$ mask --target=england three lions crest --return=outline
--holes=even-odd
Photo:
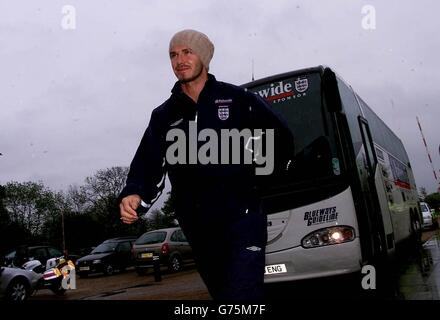
[[[218,116],[220,120],[227,120],[229,117],[229,106],[219,106],[218,109]]]
[[[298,78],[295,82],[295,88],[297,92],[301,93],[305,92],[308,88],[308,79],[306,78]]]

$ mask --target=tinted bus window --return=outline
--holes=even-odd
[[[319,74],[312,74],[305,77],[298,77],[285,79],[266,84],[255,88],[251,88],[251,91],[257,93],[274,107],[277,111],[283,115],[294,135],[295,139],[295,148],[297,153],[314,141],[318,137],[325,135],[321,107],[320,78]]]
[[[284,78],[280,78],[256,87],[251,87],[248,89],[259,95],[272,105],[286,120],[294,136],[295,148],[294,172],[291,179],[314,179],[332,175],[340,175],[339,161],[336,155],[336,149],[334,146],[333,136],[327,132],[329,124],[326,121],[323,112],[321,92],[321,75],[317,73],[307,74],[307,75]]]
[[[395,183],[399,186],[405,188],[409,189],[410,187],[409,179],[407,170],[405,166],[399,161],[392,156],[389,156],[390,164],[391,168],[394,178]]]

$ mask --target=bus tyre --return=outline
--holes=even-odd
[[[376,289],[372,293],[374,299],[380,299],[393,300],[398,297],[398,281],[396,275],[396,266],[394,257],[390,256],[387,251],[387,246],[379,240],[382,239],[378,233],[376,238],[377,242],[377,248],[378,250],[373,260],[374,261],[373,266],[375,267],[376,275]]]
[[[377,280],[377,298],[382,299],[393,300],[397,298],[399,294],[398,283],[395,272],[393,272],[393,264],[385,259],[382,258],[377,265],[377,274],[376,272]]]
[[[411,215],[411,243],[412,249],[416,250],[417,253],[420,250],[421,246],[421,237],[422,231],[420,222],[415,215]]]

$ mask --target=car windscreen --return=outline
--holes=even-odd
[[[328,122],[323,111],[321,92],[321,77],[319,73],[312,73],[301,76],[296,75],[285,78],[273,78],[263,84],[256,86],[251,85],[248,89],[266,100],[286,121],[294,136],[295,156],[289,180],[294,181],[317,179],[327,176],[340,175],[339,162],[333,136],[333,134],[329,134]]]
[[[54,248],[49,247],[48,249],[49,251],[49,256],[52,258],[56,257],[60,257],[63,256],[63,253],[62,253],[58,250]]]
[[[165,241],[166,236],[166,232],[149,232],[144,234],[136,240],[135,244],[139,245],[152,244],[161,243],[164,241]]]
[[[92,254],[106,253],[113,252],[115,249],[117,245],[117,242],[105,242],[107,243],[103,243],[96,247],[91,253]]]

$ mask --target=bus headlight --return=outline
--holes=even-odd
[[[354,240],[355,236],[355,232],[353,228],[348,226],[335,226],[314,231],[306,236],[302,239],[301,244],[304,248],[311,248],[330,245],[338,244]]]

